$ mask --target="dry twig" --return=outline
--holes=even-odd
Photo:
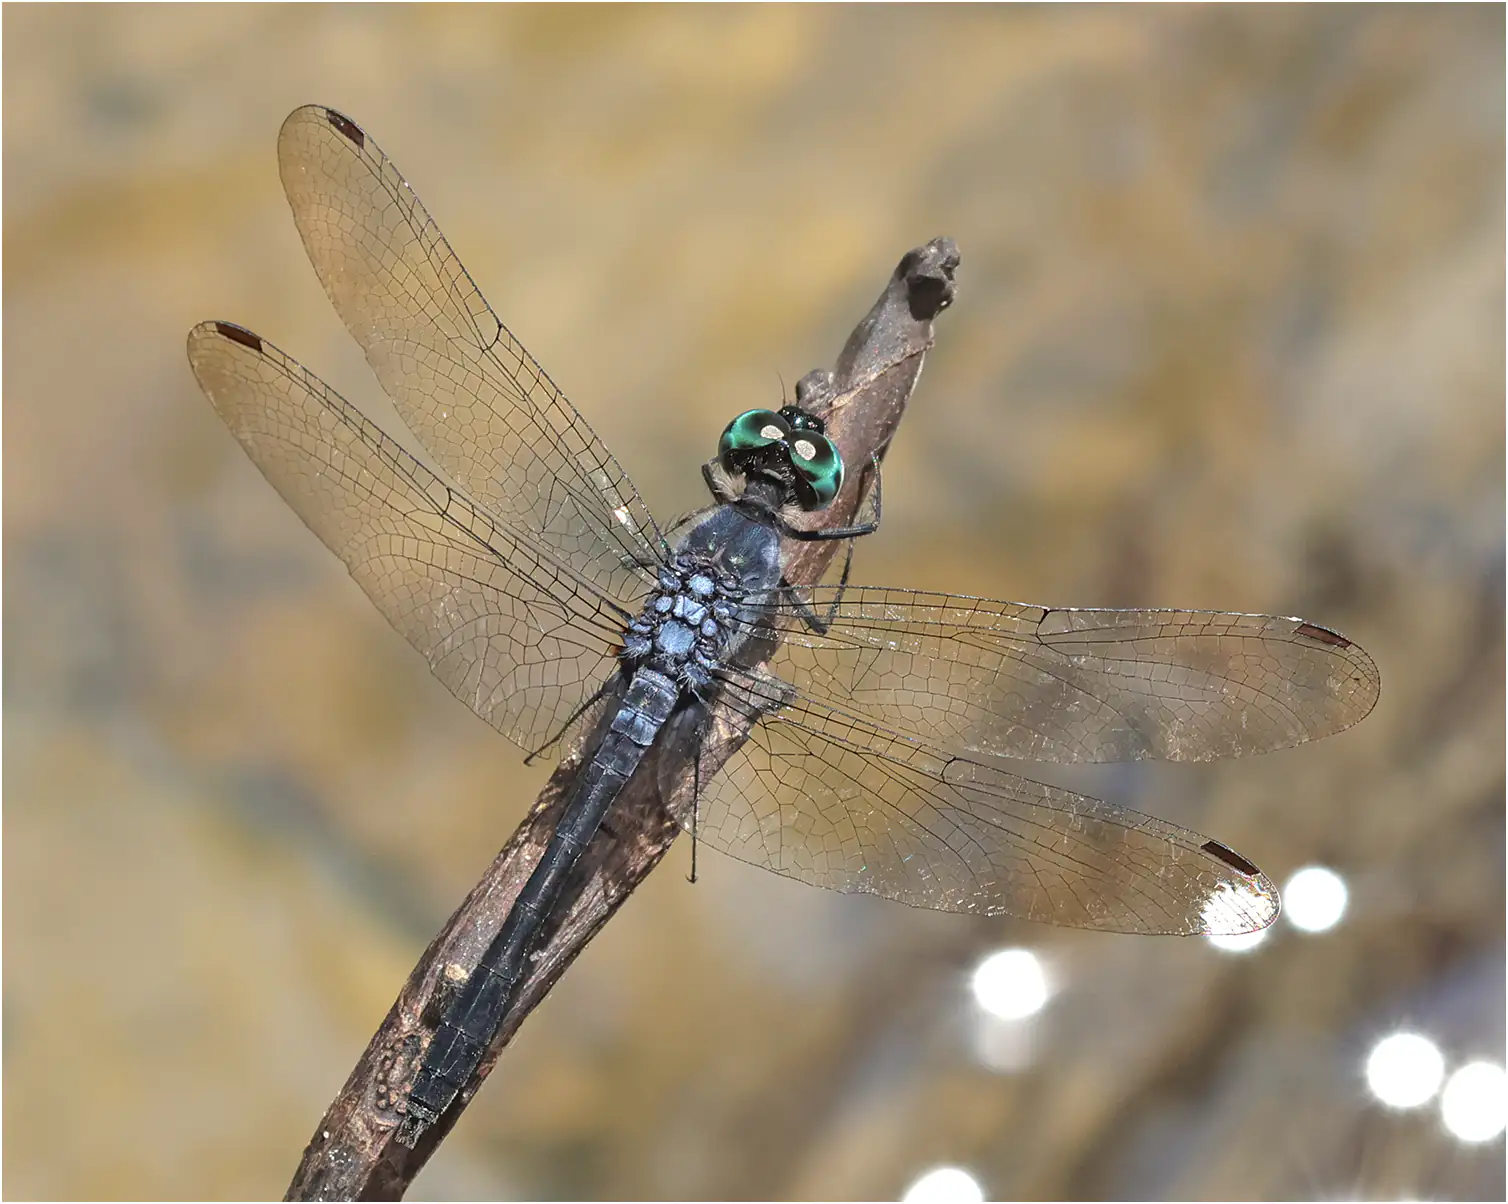
[[[408,1087],[435,1025],[497,931],[547,844],[581,764],[579,747],[564,759],[530,811],[483,877],[429,945],[304,1151],[286,1199],[399,1199],[454,1124],[525,1017],[540,1003],[567,967],[665,854],[681,829],[660,805],[654,786],[661,773],[654,759],[678,753],[657,746],[623,792],[571,874],[555,918],[536,949],[514,1003],[474,1080],[413,1149],[396,1141]],[[940,238],[907,253],[869,314],[858,324],[831,371],[810,372],[797,386],[798,401],[827,420],[827,429],[850,466],[866,465],[889,445],[933,340],[932,321],[952,300],[958,255],[952,240]],[[837,545],[787,541],[786,576],[796,586],[820,581]],[[871,474],[853,470],[836,502],[818,515],[823,526],[843,526],[857,513]],[[730,724],[717,724],[713,760],[720,765],[742,741]]]

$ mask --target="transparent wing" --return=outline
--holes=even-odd
[[[495,315],[410,187],[390,161],[355,123],[332,109],[307,105],[285,120],[278,142],[281,177],[299,232],[319,280],[405,422],[444,471],[498,521],[543,542],[546,550],[614,597],[632,589],[636,566],[664,560],[664,541],[632,484],[591,428]]]
[[[1006,915],[1069,926],[1130,933],[1231,934],[1262,929],[1278,915],[1278,893],[1257,868],[1218,842],[1161,820],[944,753],[849,714],[794,695],[786,684],[764,674],[734,672],[715,722],[751,729],[748,740],[720,768],[709,763],[664,782],[662,792],[677,818],[699,841],[755,865],[827,889],[875,894],[915,906],[988,915]]]
[[[1105,762],[1158,758],[1199,761],[1284,748],[1343,730],[1363,718],[1378,700],[1379,674],[1368,654],[1343,636],[1299,619],[1205,611],[1061,609],[885,588],[815,589],[808,594],[812,612],[831,620],[821,635],[789,604],[771,605],[763,617],[783,633],[768,669],[815,703],[855,714],[879,726],[937,746],[986,756],[1054,762]]]
[[[614,652],[630,609],[536,546],[501,528],[412,457],[306,369],[249,331],[227,323],[207,322],[194,328],[188,339],[188,356],[201,388],[259,469],[307,525],[337,554],[384,616],[424,655],[435,675],[483,720],[528,749],[550,741],[616,667]]]
[[[1368,654],[1342,636],[1299,619],[1199,611],[1065,610],[884,588],[809,591],[804,604],[772,603],[753,615],[763,650],[777,632],[781,641],[763,668],[727,667],[721,721],[748,731],[749,740],[720,767],[707,763],[664,784],[677,818],[708,845],[794,878],[839,891],[874,893],[915,905],[1126,932],[1231,933],[1260,929],[1276,917],[1279,901],[1270,881],[1239,854],[1190,830],[955,754],[1071,763],[1162,758],[1197,761],[1282,748],[1342,730],[1364,717],[1376,702],[1380,678]],[[827,622],[826,631],[812,630],[813,614]]]

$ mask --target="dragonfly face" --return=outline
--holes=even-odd
[[[795,503],[806,512],[820,511],[832,502],[844,481],[844,465],[837,447],[824,433],[824,425],[818,417],[792,404],[778,411],[750,410],[731,420],[719,440],[718,460],[728,473],[743,473],[750,482],[760,478],[780,487],[780,505]]]

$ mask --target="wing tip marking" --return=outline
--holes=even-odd
[[[1261,878],[1261,871],[1253,864],[1228,847],[1210,838],[1200,846],[1201,851],[1215,858],[1245,876],[1252,878]]]
[[[231,323],[216,321],[214,326],[218,334],[231,341],[246,347],[259,354],[263,353],[263,343],[260,337],[246,329]]]
[[[353,121],[336,110],[326,108],[324,112],[326,119],[335,130],[350,141],[355,144],[358,149],[364,149],[365,135],[361,128]]]
[[[1343,648],[1352,648],[1352,642],[1338,633],[1327,628],[1306,622],[1301,622],[1294,631],[1296,635],[1308,638],[1327,645]]]

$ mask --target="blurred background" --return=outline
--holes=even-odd
[[[535,1013],[411,1194],[423,1198],[1501,1198],[1504,1191],[1504,13],[1500,6],[595,9],[591,8],[8,6],[4,24],[4,1193],[12,1198],[280,1196],[307,1140],[426,943],[511,832],[547,776],[451,698],[256,472],[195,387],[182,347],[195,320],[233,318],[274,340],[384,422],[392,415],[307,265],[279,186],[273,139],[288,110],[318,100],[353,115],[407,175],[496,309],[581,408],[662,516],[701,504],[699,467],[727,419],[831,361],[905,249],[943,233],[959,240],[959,289],[886,467],[884,530],[857,551],[856,579],[1054,604],[1206,607],[1298,615],[1342,630],[1374,655],[1384,683],[1376,713],[1345,735],[1253,761],[1038,774],[1201,829],[1292,885],[1285,919],[1244,951],[941,915],[821,892],[709,854],[694,888],[679,845]]]

